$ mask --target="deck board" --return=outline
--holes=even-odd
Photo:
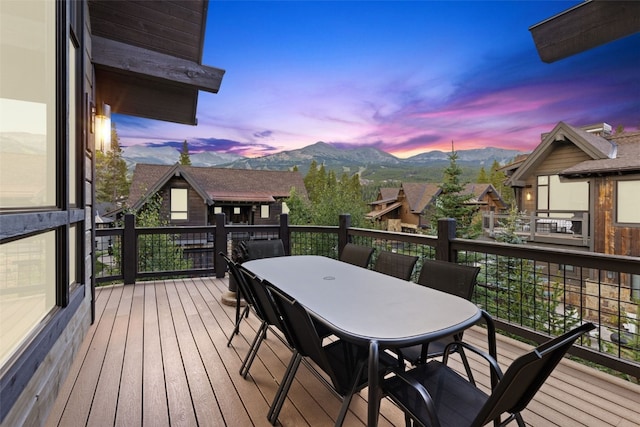
[[[96,290],[96,321],[89,330],[47,421],[46,426],[116,425],[121,426],[194,426],[269,426],[266,414],[292,353],[270,330],[245,380],[239,374],[240,365],[261,322],[252,314],[243,322],[230,347],[226,345],[235,317],[235,308],[221,304],[221,294],[228,289],[226,279],[192,278],[103,287]],[[522,414],[528,426],[634,426],[640,418],[640,386],[598,371],[570,360],[563,361]],[[331,426],[335,420],[342,402],[302,363],[279,417],[282,426]],[[499,362],[505,370],[513,359],[530,349],[527,345],[499,335],[498,344]],[[365,426],[367,417],[366,389],[354,396],[344,426]],[[381,405],[380,426],[404,426],[404,415],[386,398]],[[490,385],[487,368],[470,354],[477,382],[486,390]],[[465,340],[486,349],[486,335],[483,328],[475,327],[465,332]],[[457,369],[463,369],[460,361],[453,356],[450,364]]]

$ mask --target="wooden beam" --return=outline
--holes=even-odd
[[[529,28],[531,32],[540,57],[543,62],[550,63],[635,33],[640,32],[640,1],[589,0],[548,19]]]
[[[138,74],[143,76],[147,76],[196,89],[214,93],[218,92],[225,70],[198,64],[198,63],[127,44],[101,37],[93,36],[92,41],[92,51],[93,55],[92,62],[98,67],[104,67],[121,72]]]

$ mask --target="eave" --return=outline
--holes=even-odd
[[[550,63],[635,33],[640,31],[640,1],[633,1],[588,0],[576,6],[535,25],[529,28],[542,62]]]
[[[165,121],[193,125],[197,124],[196,112],[199,90],[218,93],[225,70],[201,64],[208,5],[207,0],[122,1],[88,0],[92,37],[92,49],[91,53],[96,75],[96,101],[110,104],[112,112]]]

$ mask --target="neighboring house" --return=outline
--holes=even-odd
[[[410,231],[430,226],[435,207],[435,201],[441,191],[440,184],[426,183],[402,183],[400,188],[381,188],[376,201],[370,203],[372,210],[366,215],[367,219],[379,222],[386,229],[392,231]],[[467,203],[478,207],[478,211],[502,211],[507,207],[499,194],[492,184],[470,183],[465,186],[464,194],[469,194],[473,195]]]
[[[195,125],[199,90],[217,93],[224,71],[201,64],[208,1],[141,1],[59,0],[55,1],[3,1],[0,10],[0,112],[0,291],[0,426],[43,426],[93,318],[95,228],[101,217],[94,200],[94,160],[99,146],[97,113],[110,111],[102,104],[110,104],[112,112],[159,120]]]
[[[563,245],[568,241],[550,237],[564,234],[587,237],[585,246],[592,251],[617,255],[640,256],[640,131],[612,134],[610,126],[605,123],[579,128],[560,122],[552,131],[542,136],[542,142],[518,167],[513,169],[507,183],[513,187],[519,209],[532,214],[539,223],[553,226],[547,243]]]
[[[150,197],[157,195],[161,196],[161,218],[166,219],[170,225],[215,225],[215,214],[224,213],[227,223],[257,225],[278,223],[280,214],[288,211],[284,200],[289,197],[292,189],[303,198],[308,197],[302,175],[296,171],[278,171],[235,169],[188,166],[177,164],[171,166],[165,165],[136,164],[130,188],[128,206],[135,211],[143,207]]]

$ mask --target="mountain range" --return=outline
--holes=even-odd
[[[324,142],[319,142],[305,147],[256,158],[249,158],[227,153],[206,152],[189,154],[193,166],[210,166],[247,169],[287,170],[296,166],[304,174],[313,160],[329,169],[340,173],[344,172],[351,173],[375,170],[382,168],[392,169],[441,167],[449,163],[449,153],[436,150],[423,153],[404,159],[399,158],[376,148],[369,147],[339,148]],[[471,166],[478,169],[483,166],[488,169],[495,161],[504,165],[525,152],[516,150],[488,147],[480,149],[461,150],[457,151],[458,158],[457,162],[462,166]],[[173,147],[158,147],[133,146],[124,148],[122,156],[131,170],[136,163],[167,164],[174,164],[179,161],[180,152]]]

